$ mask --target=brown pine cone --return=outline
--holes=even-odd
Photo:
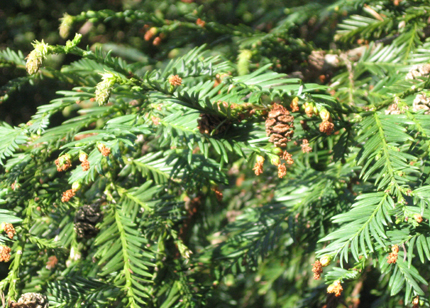
[[[39,293],[24,293],[26,294],[22,294],[17,303],[13,302],[11,303],[11,307],[21,308],[45,308],[49,307],[49,303],[47,298],[46,296]]]
[[[96,224],[102,220],[103,216],[100,211],[100,207],[97,203],[92,205],[85,205],[79,209],[76,213],[74,221],[75,223],[75,230],[77,234],[78,238],[89,238],[93,237],[98,233],[98,229],[96,228]]]
[[[271,111],[270,111],[266,120],[266,132],[267,136],[270,136],[269,141],[273,143],[277,147],[286,147],[288,141],[290,141],[293,136],[294,132],[294,118],[285,107],[282,106],[275,103]]]
[[[61,201],[64,202],[68,202],[75,196],[76,192],[75,190],[71,189],[68,190],[64,192],[63,192]]]
[[[200,133],[210,135],[214,129],[214,135],[221,133],[227,130],[230,124],[230,121],[226,121],[221,125],[220,125],[225,119],[220,117],[216,115],[206,114],[201,114],[199,119],[197,120],[198,122],[198,126]]]

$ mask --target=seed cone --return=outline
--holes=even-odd
[[[214,135],[221,133],[227,130],[230,123],[229,121],[224,121],[226,122],[222,123],[225,119],[220,117],[216,115],[206,114],[201,114],[199,119],[198,120],[198,126],[200,133],[210,135],[214,130]]]
[[[11,307],[16,307],[16,308],[20,307],[25,308],[48,308],[49,304],[48,300],[46,296],[39,293],[24,293],[26,294],[22,294],[17,303],[13,302],[12,304],[11,302]]]
[[[266,120],[266,130],[267,136],[270,136],[269,141],[273,143],[277,147],[286,147],[288,141],[290,141],[293,136],[294,132],[294,118],[285,107],[282,106],[275,103]]]
[[[96,224],[102,220],[102,214],[98,205],[94,204],[92,205],[85,205],[79,209],[76,213],[74,223],[75,221],[75,230],[79,238],[89,238],[93,237],[98,233],[98,229],[96,228]]]

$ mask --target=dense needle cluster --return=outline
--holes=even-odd
[[[6,272],[0,284],[0,294],[9,307],[43,307],[49,304],[41,294],[25,293],[17,303],[10,302],[31,289],[46,291],[54,306],[146,306],[150,307],[229,306],[233,298],[238,306],[260,307],[273,306],[334,306],[338,303],[355,305],[356,294],[382,295],[388,308],[404,303],[418,307],[427,280],[428,238],[430,113],[430,41],[428,0],[350,1],[334,13],[333,1],[310,1],[318,6],[270,0],[262,7],[251,1],[233,1],[230,14],[224,14],[222,1],[179,0],[127,1],[127,10],[117,12],[112,0],[101,10],[84,11],[75,16],[64,14],[58,33],[44,37],[53,45],[37,42],[26,60],[13,44],[0,52],[0,62],[7,79],[0,89],[0,102],[7,102],[7,95],[25,103],[26,84],[35,84],[30,91],[37,91],[37,102],[44,102],[30,119],[10,119],[16,126],[0,123],[0,215],[1,229],[0,259]],[[382,271],[387,282],[399,278],[402,284],[369,283],[369,277],[379,277]],[[85,36],[85,44],[63,40],[75,31]],[[330,286],[308,280],[311,267],[314,279],[326,278]],[[19,42],[34,35],[29,32],[7,42]],[[55,79],[55,89],[48,87],[47,79]],[[360,286],[369,286],[369,292],[360,292]],[[385,265],[372,260],[379,255]],[[331,270],[323,272],[335,257]],[[104,200],[96,205],[87,205],[96,200]]]

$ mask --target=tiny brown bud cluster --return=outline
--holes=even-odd
[[[12,239],[16,233],[16,230],[14,228],[12,224],[8,223],[2,223],[1,226],[2,230],[6,233],[9,238]]]
[[[89,170],[90,166],[90,164],[88,160],[88,154],[84,152],[81,152],[79,156],[79,161],[80,159],[82,169],[84,172]]]
[[[321,277],[322,272],[323,274],[323,267],[324,267],[328,266],[331,262],[331,257],[327,255],[324,255],[320,260],[316,260],[314,264],[313,265],[312,271],[314,274],[314,278],[315,280],[319,280]]]
[[[99,151],[103,156],[107,157],[111,153],[111,149],[107,147],[103,144],[99,144],[97,147]]]
[[[278,177],[282,179],[287,173],[286,166],[284,162],[283,164],[279,164],[278,167]]]
[[[64,154],[66,155],[61,155],[56,161],[55,159],[55,163],[57,167],[57,170],[58,172],[65,171],[71,167],[72,165],[71,158],[70,154]]]
[[[414,214],[413,216],[417,223],[421,223],[423,220],[423,219],[422,215],[418,214]]]
[[[287,169],[285,163],[281,163],[281,159],[285,160],[288,165],[291,165],[295,162],[292,158],[292,154],[288,153],[287,151],[283,151],[279,148],[275,148],[274,150],[276,150],[276,154],[279,154],[279,157],[274,157],[270,160],[272,164],[277,166],[278,168],[278,176],[279,178],[283,178],[287,173]]]
[[[11,255],[10,256],[11,250],[11,248],[7,246],[0,245],[0,262],[9,262]]]
[[[313,265],[312,271],[314,274],[314,278],[315,280],[319,280],[321,277],[322,272],[323,274],[323,268],[321,262],[318,260],[317,259]]]
[[[153,116],[151,116],[151,121],[152,121],[154,125],[158,126],[160,123],[160,118]]]
[[[258,176],[263,173],[263,166],[264,160],[265,160],[263,156],[257,156],[257,159],[255,165],[253,169],[256,175]]]
[[[307,139],[303,139],[302,142],[301,146],[303,154],[304,153],[308,153],[312,152],[312,148],[309,145],[309,141]]]
[[[90,164],[88,160],[86,160],[82,162],[81,165],[83,171],[88,171],[90,168]]]
[[[61,200],[63,202],[67,202],[71,200],[75,195],[76,194],[76,190],[72,189],[70,189],[68,190],[64,192],[63,192]]]
[[[50,256],[48,259],[48,261],[46,265],[46,267],[49,271],[50,270],[54,269],[58,262],[58,258],[55,256]]]
[[[67,202],[71,200],[71,198],[73,198],[78,190],[81,188],[81,183],[77,181],[72,184],[72,188],[64,192],[63,192],[61,201],[63,202]]]
[[[388,255],[387,259],[389,259],[386,261],[390,264],[392,264],[396,263],[398,256],[399,249],[398,245],[394,245],[391,250],[393,251]]]
[[[343,288],[340,282],[340,281],[337,280],[327,288],[327,293],[334,293],[336,297],[338,297],[340,296],[342,291],[343,291]]]
[[[221,202],[223,198],[223,194],[221,190],[220,190],[218,186],[214,186],[216,187],[212,187],[212,191],[214,191],[216,198],[218,202]]]
[[[201,27],[203,27],[201,28],[205,27],[206,22],[199,18],[196,20],[196,24]]]
[[[319,128],[320,132],[324,133],[328,135],[331,135],[333,133],[334,129],[334,124],[332,122],[328,121],[324,121],[320,123]]]
[[[286,151],[284,151],[283,154],[282,158],[286,161],[287,164],[291,165],[295,162],[294,161],[292,158],[292,154],[291,154]]]
[[[282,179],[287,173],[287,169],[285,163],[283,163],[281,164],[278,160],[276,164],[278,168],[278,177]],[[291,154],[286,151],[282,152],[281,153],[281,158],[286,161],[286,163],[290,165],[294,163],[294,161],[292,158],[292,154]]]
[[[174,76],[170,76],[168,80],[171,85],[174,86],[180,86],[182,83],[182,78],[181,78],[177,75],[172,75]]]

